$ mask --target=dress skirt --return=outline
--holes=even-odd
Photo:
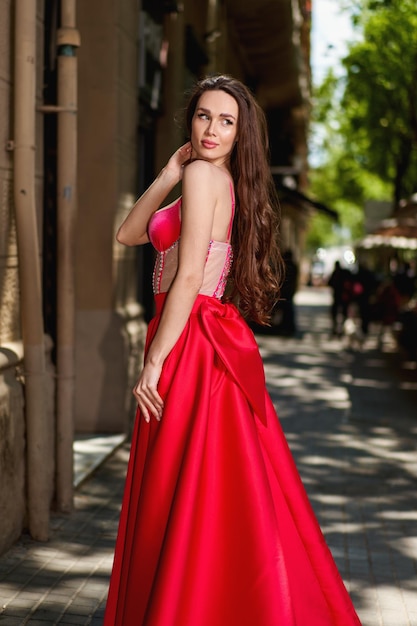
[[[161,423],[153,419],[147,424],[138,412],[135,422],[104,626],[361,626],[312,510],[266,388],[263,365],[253,334],[235,307],[208,296],[198,296],[185,328],[164,364],[158,389],[165,402]],[[164,298],[162,294],[156,297],[157,314],[148,327],[147,348],[157,329]]]

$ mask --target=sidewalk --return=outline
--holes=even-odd
[[[0,622],[6,626],[44,626],[48,624],[101,626],[113,556],[114,541],[117,527],[129,447],[125,444],[101,466],[91,479],[83,483],[75,495],[75,512],[71,516],[52,515],[50,541],[46,544],[36,543],[25,535],[8,553],[0,558]]]
[[[410,366],[404,367],[396,354],[380,354],[373,336],[360,352],[351,351],[339,340],[329,339],[328,296],[326,290],[310,289],[297,294],[297,310],[301,336],[294,338],[260,335],[258,339],[264,359],[269,388],[304,482],[326,537],[364,626],[417,626],[417,489],[417,372]],[[111,565],[128,452],[128,444],[122,444],[90,478],[79,484],[75,500],[75,512],[70,516],[52,515],[50,542],[38,544],[25,536],[6,554],[0,557],[0,623],[6,626],[80,625],[101,625]]]
[[[297,295],[299,324],[303,332],[303,339],[260,338],[270,390],[299,469],[327,540],[353,599],[364,626],[417,626],[417,489],[417,370],[409,364],[404,364],[397,352],[380,352],[374,333],[360,351],[351,350],[343,341],[329,338],[329,323],[326,313],[326,292],[312,289]]]

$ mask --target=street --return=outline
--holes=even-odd
[[[329,339],[330,324],[325,308],[330,302],[327,292],[314,289],[297,294],[297,307],[302,339],[260,338],[269,387],[300,472],[323,530],[364,626],[408,626],[417,624],[417,501],[416,491],[417,461],[417,373],[411,364],[405,364],[396,351],[382,354],[377,346],[376,328],[361,351],[348,348],[347,340]]]
[[[382,353],[374,329],[363,347],[349,345],[348,339],[330,338],[329,293],[326,289],[311,288],[300,291],[295,298],[299,333],[292,338],[275,335],[257,335],[264,362],[268,386],[301,475],[326,538],[364,626],[417,626],[417,371],[413,364],[405,362],[387,339]],[[53,515],[50,541],[46,544],[35,543],[26,535],[0,559],[0,622],[6,626],[43,625],[48,624],[97,626],[101,624],[110,572],[128,449],[124,443],[76,492],[75,511],[71,516]]]

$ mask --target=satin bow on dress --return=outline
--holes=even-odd
[[[185,329],[164,366],[159,387],[165,406],[161,422],[152,419],[148,425],[138,416],[132,442],[132,449],[105,622],[106,626],[358,626],[359,622],[311,508],[265,386],[262,362],[252,333],[233,305],[221,303],[205,296],[199,296]],[[150,323],[148,344],[157,329],[159,315]]]

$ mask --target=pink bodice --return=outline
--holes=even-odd
[[[164,293],[168,291],[176,274],[178,266],[178,249],[181,227],[181,209],[182,199],[180,198],[166,207],[155,212],[148,225],[148,232],[149,238],[157,253],[153,277],[153,288],[154,294]],[[211,240],[208,248],[204,273],[203,283],[198,294],[216,297],[222,299],[232,262],[232,248],[229,242],[234,213],[234,201],[233,190],[231,186],[232,200],[232,214],[226,242]]]

